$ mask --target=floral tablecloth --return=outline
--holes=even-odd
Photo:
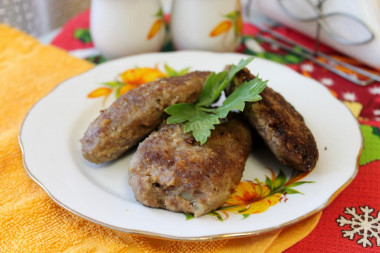
[[[380,252],[380,246],[380,83],[374,83],[367,86],[358,86],[315,64],[296,55],[282,51],[274,46],[262,42],[254,37],[260,31],[253,25],[245,23],[243,31],[243,40],[237,51],[272,60],[288,66],[301,74],[314,79],[327,87],[335,97],[347,105],[359,122],[364,141],[364,146],[359,163],[360,167],[357,175],[353,182],[324,210],[321,218],[318,224],[311,234],[286,251],[289,252]],[[89,30],[89,11],[86,11],[68,22],[53,40],[51,44],[69,51],[94,47]],[[312,49],[315,41],[285,27],[277,27],[276,31]],[[349,63],[366,69],[378,74],[380,71],[363,66],[358,62],[340,54],[322,45],[321,50],[331,56]],[[89,57],[88,60],[97,63],[102,63],[105,59],[100,56]],[[169,41],[164,47],[163,51],[175,50]],[[341,70],[352,75],[361,76],[343,67]]]

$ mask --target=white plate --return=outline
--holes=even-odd
[[[115,162],[101,166],[95,166],[85,161],[81,155],[79,140],[92,120],[98,115],[99,111],[112,102],[110,97],[105,105],[102,98],[90,99],[85,96],[98,87],[100,83],[112,80],[120,73],[129,68],[158,66],[162,68],[165,63],[178,70],[189,67],[193,70],[204,70],[221,71],[227,64],[236,63],[247,55],[184,51],[171,53],[158,53],[134,56],[104,63],[85,73],[65,81],[32,108],[25,119],[20,132],[19,140],[23,152],[24,166],[29,175],[46,191],[53,200],[66,209],[86,219],[104,226],[121,231],[157,237],[186,240],[204,240],[251,235],[269,231],[297,222],[313,214],[327,206],[332,200],[334,194],[348,185],[356,175],[358,168],[358,158],[362,148],[362,138],[357,121],[343,104],[334,98],[325,87],[313,80],[302,76],[287,67],[265,60],[257,58],[247,67],[254,73],[269,81],[269,85],[284,96],[304,117],[317,142],[320,156],[316,168],[302,180],[314,181],[293,188],[304,194],[290,194],[264,212],[253,214],[244,219],[241,214],[228,213],[230,217],[221,222],[215,216],[209,215],[187,220],[184,214],[145,207],[136,201],[128,184],[128,165],[133,151]],[[257,149],[248,159],[242,180],[258,180],[265,183],[266,176],[271,176],[268,167],[278,173],[281,168],[289,177],[292,171],[278,163],[266,149]]]

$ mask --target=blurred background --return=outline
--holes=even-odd
[[[261,0],[241,0],[243,20],[261,30],[267,32],[263,27],[275,28],[280,25],[292,29],[287,31],[285,35],[290,36],[296,31],[316,40],[315,45],[323,43],[342,53],[376,69],[380,69],[380,0],[273,0],[269,1]],[[43,43],[48,44],[60,33],[63,26],[71,19],[85,10],[90,8],[91,0],[0,0],[0,22],[22,30],[38,39]],[[173,0],[160,0],[164,13],[170,13]],[[251,33],[255,40],[267,39],[260,34]],[[357,40],[366,42],[353,45],[348,43]],[[342,44],[336,37],[343,38],[348,44]],[[255,41],[250,39],[248,44],[253,45]],[[271,42],[275,47],[277,42]],[[355,77],[350,79],[355,82]],[[380,79],[376,76],[376,80]]]
[[[16,27],[36,37],[41,37],[59,28],[63,25],[70,19],[90,7],[91,0],[0,0],[0,23],[5,23],[13,27]],[[171,4],[173,0],[161,0],[164,12],[169,14]],[[241,0],[245,17],[248,13],[248,5],[251,0]],[[254,17],[260,17],[260,13],[256,15],[251,15]],[[254,12],[254,8],[250,11]]]
[[[5,23],[13,27],[16,27],[36,37],[42,36],[60,27],[71,18],[86,9],[90,6],[90,0],[0,0],[0,23]]]

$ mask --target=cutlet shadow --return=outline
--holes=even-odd
[[[276,170],[281,170],[285,173],[288,174],[292,174],[292,173],[294,169],[280,163],[273,153],[266,144],[263,139],[256,134],[255,133],[254,138],[253,147],[251,153],[257,161],[261,164],[262,164],[263,168],[268,168]],[[264,169],[266,174],[268,170]]]

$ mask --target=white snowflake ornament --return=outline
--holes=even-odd
[[[357,243],[365,247],[369,246],[372,247],[372,243],[369,239],[374,237],[376,241],[376,245],[380,247],[380,210],[377,214],[376,218],[370,214],[374,212],[374,209],[367,206],[363,207],[359,207],[363,214],[357,214],[357,210],[353,206],[351,209],[347,207],[344,212],[344,213],[348,214],[352,216],[348,221],[345,216],[340,216],[336,221],[340,227],[347,225],[351,226],[351,230],[342,230],[342,236],[351,240],[354,240],[356,234],[362,238],[357,240]]]

